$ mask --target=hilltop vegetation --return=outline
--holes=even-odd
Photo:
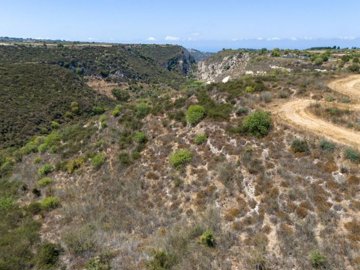
[[[59,124],[75,121],[77,119],[85,117],[95,113],[94,109],[98,106],[104,107],[111,103],[106,97],[98,95],[95,91],[86,86],[78,76],[67,70],[57,66],[40,64],[20,64],[4,64],[0,65],[0,93],[1,97],[0,102],[0,142],[1,148],[9,146],[15,146],[20,145],[34,135],[39,134],[46,134],[52,129],[57,128]]]
[[[157,83],[163,82],[175,86],[177,82],[184,81],[184,75],[188,74],[194,61],[187,51],[183,47],[167,45],[163,46],[157,45],[123,45],[101,46],[64,46],[60,44],[59,46],[30,46],[26,45],[8,46],[0,46],[0,63],[43,63],[60,66],[69,69],[82,76],[97,76],[115,81],[139,81]]]

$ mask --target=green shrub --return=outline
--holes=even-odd
[[[71,102],[70,109],[72,113],[76,114],[80,113],[78,112],[80,111],[78,102]]]
[[[37,136],[39,137],[36,137],[27,142],[25,146],[23,146],[20,150],[21,153],[25,155],[32,153],[34,153],[38,151],[38,147],[43,143],[44,139],[45,138],[41,136]]]
[[[207,135],[205,134],[197,134],[194,139],[195,144],[199,145],[205,143],[207,140]]]
[[[118,117],[120,114],[122,109],[121,105],[116,105],[116,106],[112,112],[112,114],[114,117]]]
[[[312,251],[309,256],[310,260],[311,263],[314,268],[319,268],[324,266],[326,262],[326,257],[322,255],[319,251],[315,250],[316,251]]]
[[[253,93],[255,90],[256,89],[252,86],[246,86],[245,91],[247,93]]]
[[[126,152],[122,152],[119,154],[119,158],[120,164],[121,164],[126,166],[131,164],[131,159],[128,153]]]
[[[345,158],[349,160],[354,163],[359,163],[360,161],[360,152],[352,148],[348,148],[346,149],[345,150]]]
[[[124,102],[128,101],[130,97],[130,96],[127,90],[123,90],[118,88],[114,88],[112,91],[113,96],[119,101]]]
[[[14,199],[11,197],[0,197],[0,210],[7,210],[11,208],[15,203]]]
[[[79,158],[68,160],[66,163],[65,167],[66,171],[70,174],[74,173],[74,171],[78,169],[84,164],[85,160],[83,157],[77,157]]]
[[[325,140],[321,140],[320,143],[320,148],[324,151],[329,152],[333,152],[335,149],[335,144],[329,141]]]
[[[205,117],[206,113],[205,109],[203,106],[199,105],[190,105],[186,113],[186,118],[187,122],[191,125],[195,125],[197,124]]]
[[[61,141],[61,137],[58,131],[54,131],[48,135],[43,139],[43,143],[38,146],[38,152],[43,153],[50,149],[50,148],[54,147]]]
[[[157,250],[159,251],[155,251],[152,258],[147,264],[147,268],[150,270],[164,270],[171,269],[177,262],[177,257],[173,254],[168,253],[162,250]]]
[[[209,247],[214,247],[215,245],[215,241],[213,233],[211,230],[206,230],[200,237],[200,242],[203,244],[208,246]]]
[[[49,177],[45,177],[43,178],[42,178],[37,181],[37,185],[40,187],[45,187],[53,183],[53,179]]]
[[[60,202],[59,198],[52,196],[50,196],[45,198],[40,201],[40,205],[43,210],[51,210],[56,208],[60,206]]]
[[[95,115],[99,115],[104,113],[105,112],[105,108],[104,108],[100,106],[94,106],[92,109],[92,113]]]
[[[269,114],[263,111],[256,111],[245,117],[242,123],[242,130],[254,136],[261,137],[265,136],[269,133],[272,123],[271,118]]]
[[[142,103],[138,103],[135,108],[136,110],[136,114],[139,118],[143,118],[150,113],[151,107],[147,104],[144,102],[140,102]]]
[[[37,215],[37,214],[41,213],[42,210],[41,205],[39,202],[32,202],[28,205],[27,210],[27,211],[33,215]]]
[[[249,110],[250,109],[243,107],[242,107],[238,108],[238,110],[236,111],[236,115],[241,116],[239,115],[244,115],[248,114]]]
[[[54,129],[59,129],[60,125],[58,122],[54,121],[52,121],[51,124],[51,129],[56,130]]]
[[[322,65],[324,61],[322,57],[318,57],[314,59],[314,64],[318,66]]]
[[[0,164],[0,179],[3,176],[7,176],[11,174],[13,170],[14,162],[14,161],[9,158],[7,158],[1,163]]]
[[[307,142],[304,140],[296,139],[292,142],[291,147],[292,151],[295,153],[302,153],[309,152],[309,148]]]
[[[141,153],[139,151],[135,150],[131,153],[131,156],[132,160],[137,160],[141,158]]]
[[[103,153],[99,153],[97,154],[93,157],[92,157],[91,161],[92,165],[95,169],[98,169],[105,163],[106,157]]]
[[[51,243],[45,243],[41,245],[35,258],[37,269],[49,269],[53,267],[57,262],[62,251],[61,247],[58,245]]]
[[[358,73],[360,70],[360,65],[358,64],[353,64],[349,66],[348,69],[350,72]]]
[[[49,174],[55,170],[53,169],[55,169],[53,165],[50,164],[46,164],[44,165],[38,169],[38,174],[41,176],[45,176]]]
[[[169,160],[171,165],[176,168],[180,167],[192,161],[192,154],[189,150],[185,149],[179,149],[171,154]]]
[[[133,137],[134,141],[140,144],[145,144],[147,142],[147,138],[145,133],[140,131],[137,132],[136,131]]]

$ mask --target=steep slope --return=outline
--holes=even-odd
[[[9,64],[0,66],[0,148],[17,145],[21,144],[35,134],[46,133],[51,129],[51,122],[55,121],[60,124],[64,122],[70,122],[75,118],[83,117],[92,113],[95,106],[103,106],[110,103],[108,99],[99,95],[93,90],[86,86],[80,78],[75,74],[63,68],[57,66],[40,64]]]
[[[28,46],[21,45],[17,46],[0,46],[0,63],[23,63],[25,62],[55,64],[69,69],[80,75],[89,76],[97,76],[110,79],[114,81],[134,81],[171,83],[177,85],[173,82],[179,82],[183,81],[185,76],[190,72],[193,61],[186,49],[179,46],[165,45],[123,45],[101,46],[83,46],[79,45],[67,46]]]

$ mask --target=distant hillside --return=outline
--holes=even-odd
[[[195,62],[187,50],[180,46],[166,45],[114,45],[94,46],[78,44],[64,45],[60,43],[57,46],[53,44],[46,46],[38,44],[36,46],[24,45],[0,46],[0,63],[23,63],[25,62],[55,64],[69,69],[80,75],[89,76],[100,76],[117,82],[124,81],[139,81],[155,83],[164,83],[178,85],[175,81],[179,82],[184,80],[184,75],[187,75],[191,70],[191,65]]]
[[[207,59],[213,55],[214,53],[209,52],[205,52],[194,49],[189,49],[190,54],[194,59],[196,62],[203,61]]]
[[[69,122],[83,116],[92,114],[95,105],[103,106],[110,102],[104,97],[99,95],[93,90],[86,86],[78,76],[71,72],[63,68],[53,65],[31,64],[1,64],[0,69],[0,148],[22,144],[26,140],[36,134],[43,133],[47,133],[51,128],[51,122],[55,121],[60,124],[64,122]]]

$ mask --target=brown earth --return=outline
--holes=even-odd
[[[294,99],[282,105],[275,109],[275,113],[281,121],[284,121],[300,129],[308,131],[320,136],[324,137],[337,143],[348,145],[356,148],[360,150],[360,133],[325,121],[310,113],[307,109],[310,105],[317,102],[309,99]],[[328,85],[332,90],[348,96],[350,97],[354,104],[338,105],[353,110],[360,110],[360,75],[352,75],[345,78],[335,80],[329,83]]]

